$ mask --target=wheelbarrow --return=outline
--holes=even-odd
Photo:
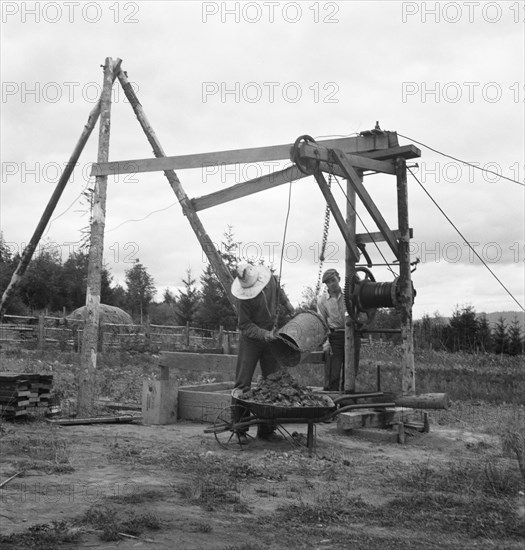
[[[363,408],[383,409],[387,407],[394,407],[396,403],[356,403],[345,405],[343,404],[360,397],[377,396],[377,393],[346,396],[342,396],[333,400],[327,395],[323,395],[322,400],[327,404],[323,406],[283,406],[246,400],[233,390],[232,395],[232,404],[221,411],[212,426],[205,429],[203,433],[213,433],[220,446],[227,449],[238,450],[244,450],[255,441],[255,437],[249,433],[249,428],[253,426],[265,426],[271,429],[278,429],[290,442],[301,444],[283,428],[287,424],[307,424],[307,432],[306,445],[311,455],[314,443],[314,427],[315,423],[330,422],[342,412]]]

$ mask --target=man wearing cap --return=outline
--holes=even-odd
[[[261,372],[264,378],[280,369],[280,366],[272,353],[269,343],[277,339],[275,332],[276,321],[280,302],[292,314],[294,310],[292,306],[268,267],[261,265],[255,266],[243,261],[237,268],[237,276],[232,283],[231,292],[238,300],[238,326],[241,334],[240,338],[236,372],[235,390],[244,392],[250,389],[253,375],[258,362],[260,364]],[[273,433],[273,429],[259,424],[258,436],[264,437]]]
[[[322,281],[326,286],[328,293],[323,295],[319,298],[317,308],[318,312],[328,325],[330,332],[328,338],[329,345],[331,349],[330,359],[326,362],[324,390],[333,391],[339,391],[341,380],[341,372],[344,371],[345,347],[345,310],[343,294],[340,285],[340,277],[338,272],[334,269],[327,269],[322,276]]]

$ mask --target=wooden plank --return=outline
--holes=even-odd
[[[368,233],[356,234],[356,242],[359,244],[364,244],[376,242],[382,242],[386,240],[381,232],[372,232]],[[397,241],[400,237],[400,230],[393,230],[392,233]],[[413,236],[413,228],[409,228],[411,239]]]
[[[365,156],[369,158],[386,160],[391,159],[399,158],[401,157],[406,159],[419,158],[421,155],[421,150],[414,145],[410,144],[411,145],[391,147],[387,149],[367,152],[358,153],[362,156]]]
[[[285,169],[252,179],[201,197],[195,198],[191,200],[194,209],[198,211],[218,205],[233,200],[237,199],[293,181],[307,177],[307,174],[302,173],[295,165]]]
[[[343,217],[327,183],[321,171],[316,169],[315,178],[328,204],[348,248],[356,263],[359,259],[360,253],[355,244],[348,234],[346,221]]]
[[[198,354],[179,352],[161,352],[159,358],[159,366],[170,369],[186,370],[193,372],[221,373],[227,375],[231,378],[235,378],[237,359],[237,355],[215,354]]]
[[[139,173],[180,169],[203,169],[207,167],[281,160],[290,159],[290,151],[294,144],[279,145],[222,151],[174,156],[166,156],[159,158],[136,159],[108,162],[99,162],[92,165],[91,175],[96,176],[132,173]],[[338,148],[347,153],[352,153],[368,151],[379,149],[387,149],[389,145],[388,135],[386,134],[375,136],[357,136],[318,141],[317,144],[328,148]]]
[[[234,386],[234,381],[226,381],[224,382],[217,382],[205,384],[179,386],[179,394],[181,391],[185,392],[190,391],[213,392],[223,391],[228,390],[232,390]]]
[[[353,166],[359,169],[385,173],[393,175],[395,174],[395,168],[393,162],[390,160],[378,160],[363,156],[345,153],[348,160]],[[316,144],[303,143],[299,149],[300,153],[300,157],[313,160],[326,162],[328,167],[334,163],[331,154],[331,150]]]
[[[335,150],[334,154],[343,170],[346,172],[348,181],[353,185],[357,194],[367,209],[370,215],[384,236],[387,243],[390,247],[396,258],[398,258],[398,243],[379,210],[373,201],[355,170],[348,161],[342,151]]]
[[[126,423],[133,422],[141,417],[130,415],[120,415],[118,416],[96,417],[77,418],[59,419],[46,419],[47,422],[52,424],[65,426],[70,425],[83,425],[107,423]]]

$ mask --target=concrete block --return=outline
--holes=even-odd
[[[178,385],[176,380],[147,380],[143,382],[142,403],[142,416],[144,424],[153,425],[158,425],[171,424],[177,422],[177,401]]]

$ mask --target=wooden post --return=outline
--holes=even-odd
[[[225,354],[226,352],[224,351],[225,347],[225,339],[224,328],[221,324],[219,327],[218,336],[218,347],[219,347],[224,350],[223,351]]]
[[[30,262],[43,233],[58,203],[64,189],[77,163],[81,153],[95,126],[100,114],[101,108],[101,98],[97,103],[90,113],[87,122],[63,172],[35,230],[19,261],[17,267],[12,276],[9,284],[3,293],[0,305],[0,318],[3,317],[7,303],[13,294],[20,282]]]
[[[86,296],[86,317],[84,325],[79,375],[78,407],[77,414],[81,417],[89,416],[93,413],[94,405],[94,395],[96,376],[101,284],[106,203],[107,176],[96,176],[94,195],[93,200]],[[105,62],[101,104],[98,153],[98,162],[107,162],[109,155],[111,95],[114,78],[114,72],[120,70],[120,58],[114,64],[112,58],[106,58]]]
[[[344,392],[356,392],[356,381],[359,359],[360,335],[356,333],[354,324],[349,319],[345,325],[345,343]],[[347,239],[351,240],[356,247],[356,193],[353,185],[347,179],[347,211],[346,215]],[[345,259],[346,277],[351,277],[355,272],[355,265],[359,258],[355,256],[351,249],[347,246]],[[358,171],[358,176],[362,179],[362,172]]]
[[[38,347],[39,350],[43,350],[45,347],[45,317],[43,313],[41,313],[38,317],[38,333],[37,337]]]
[[[399,254],[400,276],[399,286],[400,290],[400,299],[401,335],[403,355],[402,360],[402,395],[416,395],[415,381],[414,351],[412,317],[413,293],[411,278],[410,253],[409,249],[410,235],[408,213],[408,203],[406,162],[405,158],[397,158],[396,162],[397,192],[399,239],[398,250]]]
[[[190,345],[190,326],[189,321],[187,321],[185,331],[185,344],[187,349],[189,349]]]
[[[190,200],[187,196],[175,171],[171,169],[163,171],[180,203],[183,213],[187,218],[197,238],[228,298],[235,312],[237,312],[237,302],[231,293],[231,285],[233,278],[231,274],[204,228]],[[120,70],[118,77],[123,89],[150,144],[156,157],[167,157],[157,137],[146,116],[142,106],[125,73]]]

